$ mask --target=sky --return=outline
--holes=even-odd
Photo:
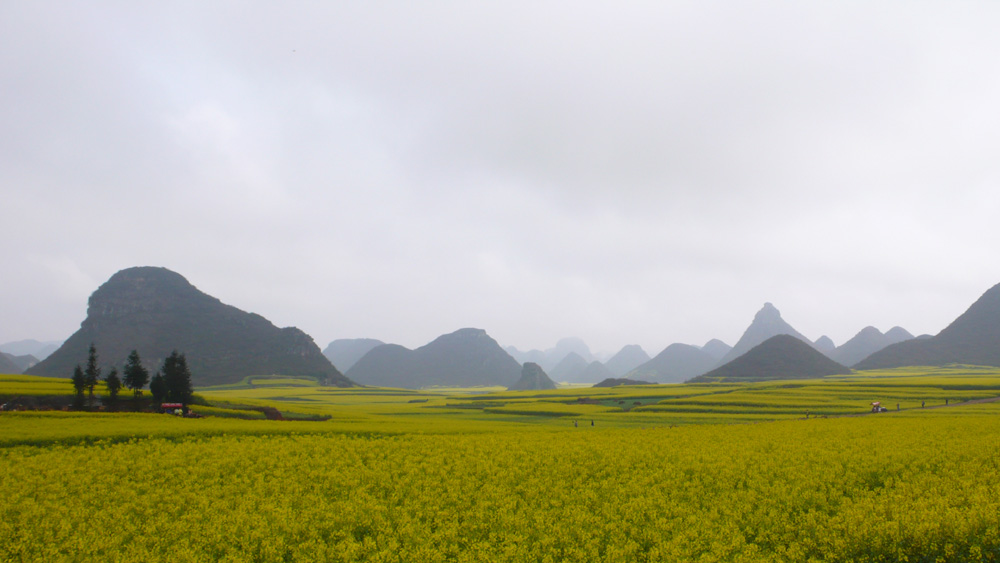
[[[772,302],[791,325],[812,339],[827,335],[840,345],[867,325],[936,334],[1000,279],[996,250],[1000,235],[1000,2],[405,2],[0,2],[0,259],[0,341],[66,339],[86,316],[87,297],[116,271],[133,266],[164,266],[224,302],[306,332],[323,348],[333,339],[369,337],[414,348],[462,327],[481,327],[503,345],[545,349],[563,337],[581,337],[597,353],[639,343],[652,356],[673,341],[700,345],[715,337],[733,345],[765,302]]]

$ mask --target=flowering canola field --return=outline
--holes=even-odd
[[[0,561],[389,561],[1000,561],[1000,411],[993,402],[960,417],[932,411],[873,416],[781,421],[757,424],[632,428],[512,427],[502,431],[355,435],[321,431],[323,422],[300,427],[309,433],[258,434],[266,421],[218,420],[225,432],[69,444],[9,445],[0,449]],[[75,417],[62,416],[46,422],[74,424]]]

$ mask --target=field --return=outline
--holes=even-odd
[[[562,389],[548,392],[469,390],[330,389],[301,380],[251,378],[239,385],[198,391],[211,404],[203,413],[232,410],[256,417],[255,406],[275,406],[285,414],[331,416],[323,422],[250,420],[212,416],[196,419],[137,413],[4,412],[0,420],[0,561],[1000,561],[1000,401],[1000,370],[954,366],[948,369],[906,369],[790,383]],[[0,377],[0,399],[53,391],[52,382]],[[865,414],[875,399],[900,412]]]

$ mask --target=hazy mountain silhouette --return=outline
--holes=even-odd
[[[813,347],[825,355],[829,357],[837,348],[832,339],[825,335],[824,335],[813,342]]]
[[[930,338],[919,338],[896,343],[874,353],[858,363],[855,369],[874,369],[907,366],[938,366],[955,363],[994,366],[1000,366],[1000,283],[988,290],[960,316],[938,334]]]
[[[709,353],[695,346],[684,344],[676,343],[670,345],[653,358],[630,372],[625,376],[632,379],[648,380],[660,383],[679,383],[706,372],[716,364],[716,359]]]
[[[829,355],[832,359],[844,365],[853,366],[868,356],[897,342],[913,339],[912,335],[900,327],[895,327],[888,332],[884,334],[875,327],[869,326],[863,329],[856,335],[835,350],[833,354]]]
[[[548,374],[553,374],[557,365],[571,353],[575,353],[587,362],[592,362],[595,358],[588,346],[582,339],[574,337],[568,337],[559,340],[554,347],[544,350],[533,349],[526,352],[518,350],[515,346],[508,346],[505,350],[520,363],[531,362],[538,363]]]
[[[541,366],[546,363],[546,355],[544,351],[535,349],[528,351],[522,351],[513,346],[508,346],[503,349],[517,361],[522,364],[527,363],[535,363]]]
[[[783,320],[778,309],[768,302],[764,304],[763,308],[757,312],[751,324],[746,330],[740,339],[726,355],[718,362],[717,366],[723,365],[742,355],[771,337],[781,334],[785,334],[793,336],[813,347],[813,343]]]
[[[557,388],[556,384],[552,381],[539,365],[531,362],[528,362],[523,365],[520,377],[517,382],[510,386],[508,390],[551,390]]]
[[[899,326],[895,326],[885,333],[886,339],[892,344],[908,340],[915,338],[910,332]]]
[[[0,373],[23,373],[30,368],[37,364],[40,361],[35,357],[29,354],[18,356],[4,352],[3,351],[0,355],[7,359],[18,370],[14,372],[6,372],[0,371]]]
[[[589,361],[576,352],[569,352],[553,369],[549,370],[550,376],[554,381],[563,382],[583,382],[581,376],[588,366]]]
[[[39,361],[44,359],[60,347],[63,341],[50,341],[42,342],[32,339],[13,342],[10,342],[0,345],[0,352],[8,353],[14,356],[24,356],[29,355],[38,359]]]
[[[23,371],[14,361],[12,356],[6,353],[0,353],[0,374],[21,374]]]
[[[814,378],[832,375],[852,373],[850,369],[833,361],[799,338],[786,334],[780,334],[770,338],[746,353],[716,369],[690,380],[693,383],[700,383],[718,381],[734,382]]]
[[[718,339],[712,339],[704,345],[701,349],[710,355],[717,361],[721,360],[733,347]]]
[[[283,374],[315,377],[334,385],[347,386],[352,384],[322,354],[311,338],[297,328],[278,328],[261,316],[244,312],[198,290],[182,276],[165,268],[139,267],[120,270],[90,296],[87,316],[80,328],[53,354],[30,369],[29,374],[70,377],[75,365],[85,363],[89,344],[94,343],[104,370],[113,365],[121,368],[130,351],[136,348],[150,372],[154,373],[174,349],[185,354],[194,385],[201,386],[236,382],[249,375]]]
[[[652,385],[652,382],[623,378],[608,378],[594,385],[594,387],[606,388],[607,387],[613,387],[627,385]]]
[[[518,381],[522,369],[519,363],[503,349],[483,329],[465,328],[452,333],[440,336],[430,343],[414,350],[391,344],[380,345],[372,349],[353,365],[347,372],[349,378],[365,385],[410,388],[419,388],[433,386],[501,386],[508,387]]]
[[[583,383],[596,383],[608,378],[614,377],[613,373],[600,361],[595,360],[595,361],[589,363],[583,371],[578,375],[578,382]]]
[[[611,373],[613,377],[619,377],[625,374],[650,360],[649,355],[638,345],[626,345],[617,353],[604,363],[604,367]]]
[[[357,361],[372,349],[385,343],[379,340],[367,338],[361,338],[357,339],[340,339],[332,341],[323,351],[324,356],[328,358],[335,367],[344,372],[351,368]]]

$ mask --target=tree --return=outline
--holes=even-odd
[[[73,386],[76,393],[76,395],[74,403],[76,408],[81,408],[84,403],[83,395],[86,388],[86,382],[84,373],[80,365],[78,363],[75,367],[71,380]]]
[[[105,380],[105,384],[108,392],[108,403],[114,405],[117,401],[119,392],[122,387],[122,383],[118,376],[117,368],[112,367]]]
[[[98,366],[98,358],[95,345],[92,343],[89,349],[86,367],[84,370],[84,376],[85,384],[89,392],[89,398],[92,403],[94,394],[94,389],[100,380],[101,370]]]
[[[185,406],[190,403],[193,392],[191,381],[191,374],[186,364],[186,357],[174,350],[170,356],[164,360],[162,368],[163,378],[167,391],[167,401],[182,403]]]
[[[159,370],[152,378],[149,385],[150,391],[153,397],[154,404],[159,408],[159,404],[166,401],[167,395],[167,388],[163,377]]]
[[[123,373],[124,373],[123,384],[129,389],[133,391],[134,399],[137,400],[142,396],[142,389],[149,381],[149,374],[147,369],[142,365],[141,360],[137,350],[133,350],[128,357],[125,364]]]

